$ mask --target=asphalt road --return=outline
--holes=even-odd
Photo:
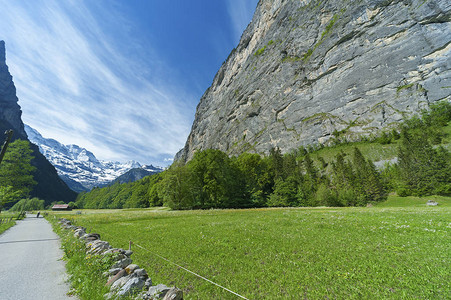
[[[58,237],[52,230],[51,225],[43,218],[38,218],[34,215],[29,215],[23,221],[17,221],[16,225],[0,235],[0,300],[44,300],[76,299],[76,297],[70,297],[65,294],[69,291],[69,286],[64,282],[67,278],[65,271],[64,263],[61,259],[63,256]]]

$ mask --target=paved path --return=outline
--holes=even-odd
[[[63,256],[58,237],[52,230],[51,225],[43,218],[36,218],[35,215],[28,215],[28,217],[21,221],[17,221],[16,225],[0,235],[0,300],[34,300],[47,299],[52,300],[69,299],[73,300],[77,298],[65,295],[69,291],[69,287],[65,282],[66,278],[64,263],[61,259]]]

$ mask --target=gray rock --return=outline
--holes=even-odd
[[[151,286],[146,294],[151,299],[155,298],[156,299],[162,299],[170,289],[170,288],[163,284],[159,284],[155,286]]]
[[[137,269],[133,272],[136,276],[147,279],[148,278],[148,274],[147,274],[146,270],[142,269]]]
[[[122,259],[118,261],[111,266],[111,269],[118,268],[122,268],[122,269],[126,267],[132,263],[132,261],[131,259],[127,257],[127,258]]]
[[[438,202],[432,200],[428,200],[426,204],[428,206],[437,206],[438,204]]]
[[[125,267],[126,272],[129,274],[133,273],[135,270],[139,269],[139,266],[135,264],[129,264],[129,265]]]
[[[88,233],[90,234],[86,234],[81,237],[81,239],[85,240],[87,242],[92,242],[92,241],[100,239],[100,235],[96,233]]]
[[[72,225],[68,224],[64,224],[63,227],[64,229],[69,230],[76,230],[77,228],[77,226]]]
[[[124,269],[121,268],[111,268],[108,272],[109,275],[115,275],[122,270]]]
[[[133,254],[133,251],[129,250],[126,250],[124,254],[129,257]]]
[[[100,254],[110,249],[111,247],[108,242],[100,240],[95,240],[95,241],[87,243],[88,250],[87,253],[94,254]]]
[[[152,280],[151,278],[147,278],[147,280],[145,282],[145,286],[147,290],[152,286]]]
[[[76,229],[74,232],[74,236],[78,238],[80,238],[80,237],[85,235],[86,233],[84,229],[80,228]]]
[[[109,292],[110,293],[106,293],[104,296],[104,299],[107,300],[113,299],[115,295],[115,293],[113,292]]]
[[[183,294],[182,290],[181,290],[177,288],[173,287],[166,293],[163,299],[164,300],[182,300],[183,298]]]
[[[109,249],[102,254],[113,254],[120,255],[121,257],[121,259],[127,257],[123,254],[122,253],[122,249],[118,248],[111,248]]]
[[[335,131],[350,140],[394,126],[406,115],[414,113],[437,101],[451,98],[451,6],[448,0],[413,0],[311,1],[260,0],[252,21],[244,32],[238,45],[230,54],[216,75],[211,86],[200,99],[192,129],[184,148],[177,154],[176,159],[189,160],[196,151],[212,148],[234,155],[244,152],[268,153],[272,147],[279,147],[284,153],[304,145],[333,143]]]
[[[124,269],[120,269],[120,271],[115,274],[112,278],[110,278],[106,284],[108,286],[112,286],[115,282],[124,277],[127,275],[126,271]]]
[[[116,291],[123,287],[131,278],[130,276],[123,276],[114,281],[111,285],[111,289],[112,291]]]
[[[135,278],[132,278],[125,283],[118,292],[117,295],[121,297],[122,296],[127,296],[139,291],[144,287],[145,281],[137,277],[133,277]]]

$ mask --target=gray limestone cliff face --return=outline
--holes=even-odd
[[[2,123],[0,127],[14,130],[14,134],[17,138],[26,139],[26,134],[24,130],[24,125],[21,119],[21,113],[20,107],[18,103],[18,99],[16,95],[16,89],[13,82],[12,77],[10,73],[6,64],[6,59],[5,42],[0,40],[0,122]],[[3,130],[0,134],[0,138],[3,138]]]
[[[267,153],[271,147],[278,147],[284,152],[309,144],[328,143],[334,136],[334,132],[351,139],[394,126],[406,115],[416,112],[439,100],[451,100],[451,4],[450,0],[330,0],[326,1],[292,0],[260,0],[252,21],[244,32],[238,45],[229,56],[216,75],[211,86],[202,97],[198,105],[192,129],[185,146],[177,155],[175,159],[190,160],[195,151],[211,148],[219,149],[233,156],[245,151],[261,153]]]

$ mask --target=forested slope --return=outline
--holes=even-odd
[[[431,106],[431,110],[425,110],[419,115],[406,120],[396,129],[376,136],[362,137],[360,142],[352,143],[339,136],[331,147],[309,148],[301,148],[283,155],[279,149],[271,149],[269,156],[247,153],[231,157],[219,150],[210,149],[196,153],[191,161],[186,164],[177,161],[165,172],[145,178],[134,183],[118,184],[105,188],[97,188],[88,193],[81,194],[77,201],[78,206],[88,208],[107,208],[144,207],[164,205],[176,209],[238,208],[247,207],[282,206],[359,206],[376,201],[383,201],[389,192],[396,192],[400,195],[451,195],[451,155],[449,149],[451,142],[451,105],[447,100]],[[372,160],[388,161],[377,169]]]

